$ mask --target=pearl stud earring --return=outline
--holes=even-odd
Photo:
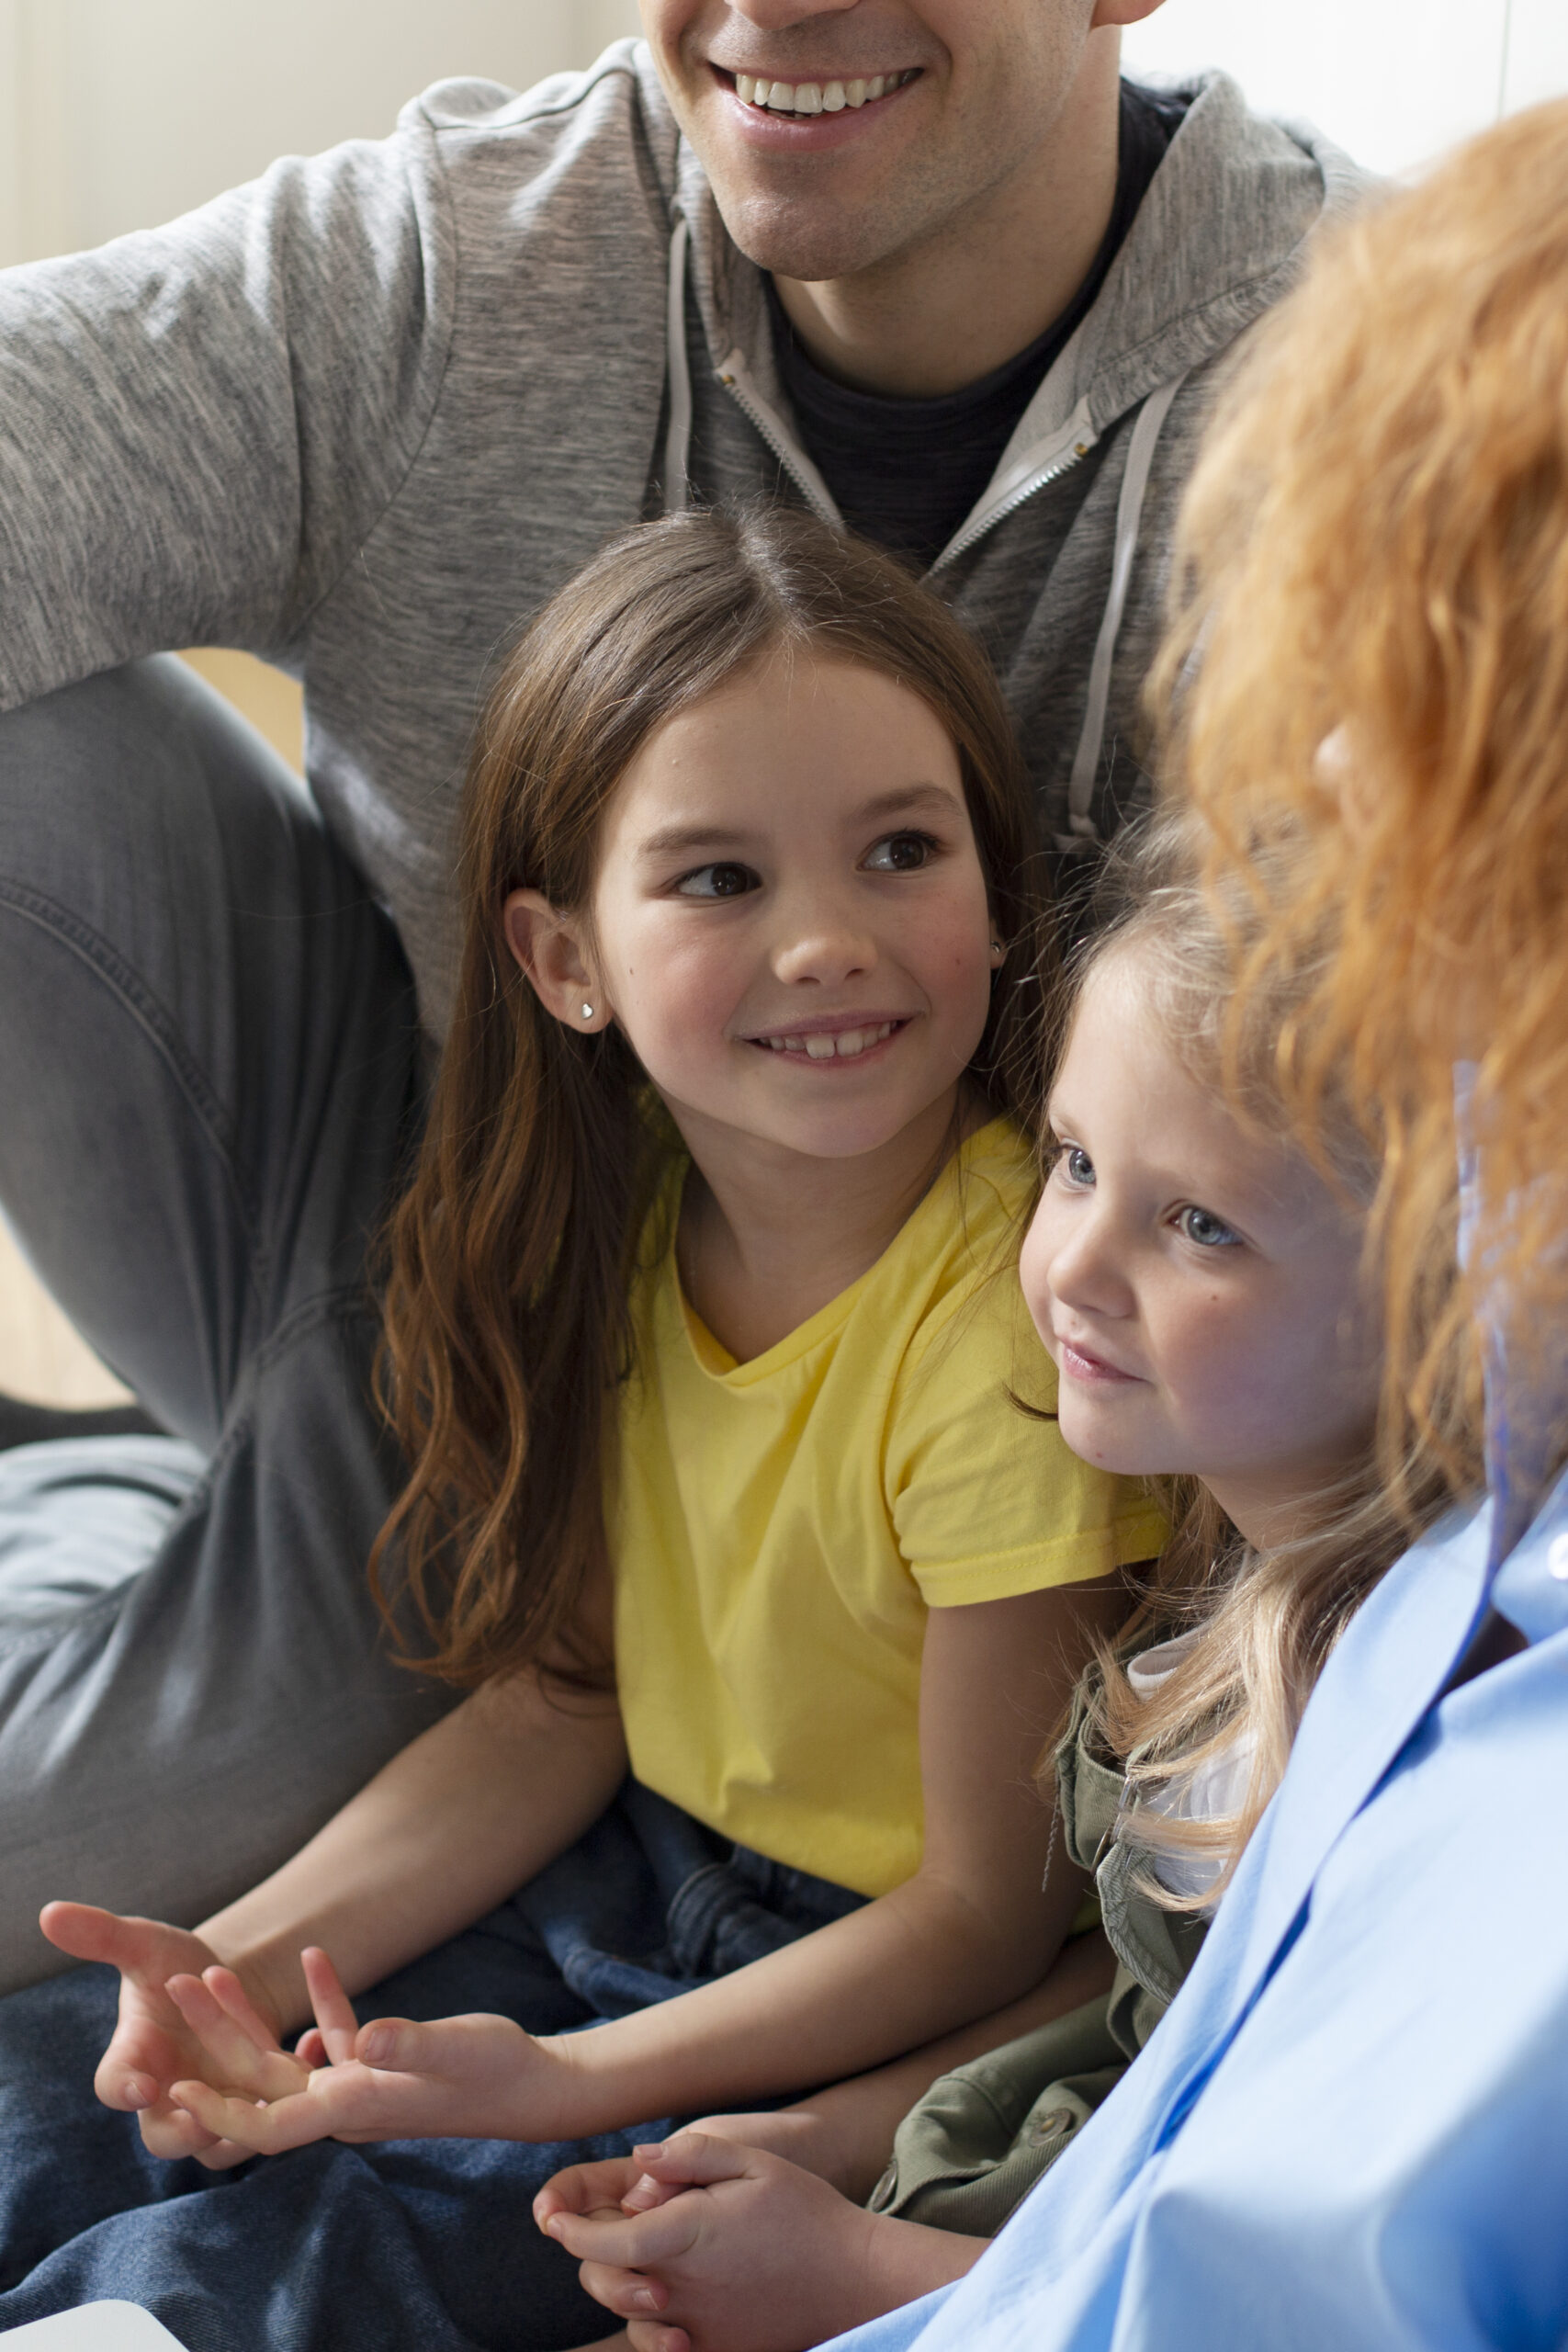
[[[593,1017],[593,1009],[592,1004],[585,1001],[581,1007],[581,1016],[584,1021],[591,1021]]]

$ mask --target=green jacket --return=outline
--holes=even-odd
[[[1092,1872],[1117,1967],[1110,1993],[940,2077],[898,2127],[891,2163],[869,2201],[871,2210],[964,2234],[994,2235],[1117,2083],[1150,2036],[1193,1962],[1207,1928],[1205,1918],[1162,1910],[1135,1883],[1133,1851],[1112,1836],[1124,1789],[1122,1774],[1094,1757],[1087,1740],[1085,1694],[1081,1687],[1055,1759],[1064,1841],[1071,1860]]]

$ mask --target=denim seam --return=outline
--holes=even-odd
[[[276,1332],[251,1357],[241,1387],[249,1390],[272,1364],[310,1331],[333,1321],[348,1322],[371,1313],[371,1304],[362,1288],[341,1287],[307,1300],[292,1310]],[[0,1634],[0,1658],[22,1658],[31,1650],[53,1647],[59,1641],[62,1626],[88,1627],[97,1617],[113,1617],[136,1581],[139,1571],[99,1600],[66,1612],[45,1626],[8,1638]],[[206,1502],[220,1470],[249,1433],[254,1408],[248,1398],[245,1404],[230,1417],[201,1476],[171,1519],[168,1533]]]
[[[207,1135],[242,1216],[253,1250],[252,1281],[259,1282],[263,1257],[254,1206],[247,1198],[234,1159],[232,1128],[212,1087],[185,1045],[168,1012],[140,976],[97,931],[39,891],[0,875],[0,902],[49,934],[79,958],[120,1001],[168,1068]]]
[[[367,1318],[374,1312],[371,1300],[360,1286],[340,1286],[300,1302],[251,1355],[234,1392],[246,1399],[237,1410],[232,1407],[200,1482],[193,1491],[186,1508],[191,1508],[209,1491],[218,1473],[248,1433],[253,1420],[254,1389],[267,1371],[308,1333],[330,1323]]]

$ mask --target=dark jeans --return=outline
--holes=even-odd
[[[530,2199],[550,2173],[579,2158],[619,2154],[670,2128],[671,2118],[575,2145],[450,2141],[319,2145],[220,2175],[147,2156],[132,2120],[96,2106],[89,2081],[112,2020],[117,1979],[86,1967],[0,2001],[0,2331],[90,2301],[118,2297],[148,2308],[194,2352],[557,2352],[612,2332],[614,2323],[577,2288],[575,2264],[531,2223]],[[629,1782],[615,1806],[574,1849],[486,1920],[361,1998],[359,2015],[501,2011],[535,2031],[569,2030],[665,1997],[754,1959],[853,1909],[861,1898],[724,1843],[673,1806]]]
[[[193,1452],[132,1464],[127,1507],[116,1511],[108,1457],[100,1457],[91,1510],[70,1477],[14,1484],[0,1572],[0,1992],[62,1966],[35,1928],[40,1903],[63,1894],[192,1923],[266,1873],[449,1702],[389,1659],[366,1584],[365,1560],[400,1475],[367,1393],[377,1329],[365,1263],[422,1117],[422,1054],[410,978],[389,922],[332,842],[305,788],[185,665],[165,658],[100,676],[0,718],[0,1203],[33,1262],[90,1340]],[[178,1490],[160,1511],[146,1480]]]

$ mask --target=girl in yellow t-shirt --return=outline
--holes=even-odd
[[[1082,1891],[1059,1869],[1041,1893],[1051,1822],[1028,1770],[1093,1642],[1122,1612],[1116,1569],[1157,1550],[1161,1530],[1142,1493],[1072,1458],[1049,1415],[1055,1378],[1024,1322],[1014,1271],[1039,1074],[1031,800],[993,677],[945,608],[888,560],[800,515],[679,518],[619,538],[537,617],[500,674],[468,781],[460,865],[468,922],[456,1011],[418,1175],[395,1220],[387,1312],[389,1395],[412,1473],[379,1547],[389,1607],[424,1630],[427,1666],[472,1695],[387,1768],[292,1862],[192,1934],[64,1904],[44,1915],[57,1944],[122,1969],[121,2021],[97,2078],[107,2104],[137,2111],[149,2146],[220,2164],[328,2136],[456,2135],[558,2145],[497,2154],[523,2199],[581,2135],[785,2092],[870,2066],[1010,2002],[1054,1961]],[[356,2026],[343,1986],[423,2010],[474,2005],[459,1931],[510,1899],[516,1988],[487,1953],[484,2015]],[[315,2003],[318,2026],[289,2056],[276,2040]],[[400,1986],[382,1980],[455,1937]]]

